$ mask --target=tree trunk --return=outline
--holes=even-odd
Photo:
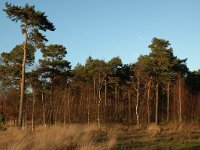
[[[118,100],[118,99],[117,95],[118,97],[117,90],[117,83],[115,83],[115,95],[114,108],[114,120],[118,121],[118,113],[117,109],[119,108],[117,106],[118,102],[117,104]]]
[[[26,100],[25,108],[23,109],[22,122],[22,129],[25,129],[27,126],[27,118],[28,104],[28,100]]]
[[[53,114],[53,108],[52,95],[52,85],[51,87],[50,94],[49,103],[50,101],[49,110],[49,114],[48,117],[49,115],[48,120],[48,125],[51,126]]]
[[[96,80],[94,75],[93,80],[93,94],[94,104],[96,104]]]
[[[128,91],[128,108],[129,116],[128,114],[129,120],[129,124],[130,126],[132,121],[130,120],[132,119],[131,116],[131,98],[130,91]]]
[[[104,87],[105,85],[104,94],[105,94],[104,97],[105,97],[104,102],[104,118],[106,121],[106,115],[107,101],[107,82],[105,78],[105,80]]]
[[[88,126],[90,123],[90,94],[89,96],[90,93],[88,91],[87,100],[87,118]]]
[[[182,123],[182,99],[181,86],[181,78],[179,74],[178,85],[178,92],[179,90],[178,94],[179,106],[179,123]]]
[[[32,131],[34,131],[34,127],[35,127],[34,123],[34,119],[35,107],[35,99],[36,97],[34,91],[33,92],[33,97],[32,110]]]
[[[82,90],[80,96],[79,109],[78,108],[79,113],[78,111],[79,117],[79,121],[82,122],[83,115],[81,114],[83,113],[82,108],[83,95],[84,89],[82,93]]]
[[[63,121],[64,127],[66,124],[66,108],[67,110],[66,105],[66,99],[64,99],[64,112]]]
[[[97,120],[99,129],[101,129],[100,116],[100,111],[101,97],[101,85],[100,74],[99,77],[99,82],[98,95],[99,98],[98,102],[97,106],[98,104],[98,108],[96,109],[98,109],[97,116]]]
[[[42,91],[42,108],[43,114],[42,112],[43,120],[43,124],[46,128],[46,116],[45,113],[46,115],[46,111],[45,107],[46,109],[44,97],[44,93]]]
[[[137,83],[136,94],[137,92],[136,97],[136,108],[135,106],[136,112],[136,121],[138,126],[140,122],[138,121],[140,121],[139,118],[139,111],[138,113],[139,105],[139,100],[140,92],[139,94],[140,90],[140,81],[138,76],[137,79]]]
[[[63,107],[61,106],[64,106],[64,110],[63,108],[64,113],[66,113],[66,104],[65,103],[66,99],[65,101],[66,97],[66,92],[64,88],[64,94],[62,99],[59,105],[57,112],[57,121],[61,121],[61,119],[59,120],[60,117],[59,117],[62,113],[62,109]],[[63,105],[63,103],[64,103],[64,104]]]
[[[93,79],[93,102],[94,106],[96,106],[97,102],[96,101],[96,78],[94,74]],[[98,111],[97,113],[98,109],[97,111],[95,107],[94,111],[94,119],[97,120],[98,116],[97,115]]]
[[[159,91],[159,81],[156,81],[156,103],[155,110],[156,108],[155,113],[155,123],[158,124],[158,105],[159,95],[158,97]]]
[[[68,122],[71,123],[71,117],[70,104],[70,93],[69,91],[67,96],[68,104],[67,103],[68,107],[67,105],[68,111]],[[73,100],[73,99],[72,98],[72,100]]]
[[[170,82],[168,80],[167,85],[167,122],[169,122],[169,111],[170,97],[170,92],[169,94],[170,90],[169,92]]]
[[[5,97],[3,92],[2,96],[3,96],[1,103],[2,103],[1,106],[2,104],[1,111],[4,115],[4,103]]]
[[[150,122],[150,99],[151,85],[151,79],[149,79],[148,83],[147,96],[147,121],[149,125]]]
[[[22,70],[20,84],[20,100],[19,109],[18,124],[19,127],[22,127],[22,118],[23,108],[24,96],[25,80],[25,70],[26,64],[27,50],[27,46],[28,38],[27,33],[27,29],[26,27],[25,36],[25,40],[23,44],[24,56],[23,55]]]
[[[195,107],[194,107],[196,103],[195,100],[196,102],[196,98],[195,96],[194,98],[192,93],[190,96],[191,107],[190,105],[191,108],[190,109],[191,113],[190,118],[190,122],[192,122],[192,124],[195,120],[195,112],[194,114],[195,110]]]

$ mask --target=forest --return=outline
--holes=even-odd
[[[183,123],[181,122],[200,123],[200,70],[191,72],[187,66],[187,59],[179,59],[174,53],[169,41],[161,38],[153,38],[148,47],[150,51],[148,54],[139,56],[136,62],[129,64],[123,64],[120,57],[114,57],[108,61],[89,57],[84,64],[77,64],[73,69],[69,61],[65,59],[67,52],[66,48],[62,45],[58,44],[52,44],[46,45],[47,38],[39,32],[48,30],[54,31],[55,27],[42,12],[35,11],[35,7],[27,4],[23,7],[19,6],[15,6],[7,3],[4,10],[12,21],[20,21],[22,32],[25,37],[25,41],[21,44],[17,45],[9,52],[2,52],[0,64],[0,88],[1,94],[0,98],[1,118],[8,124],[23,126],[32,125],[33,129],[36,124],[42,124],[48,126],[59,123],[65,124],[68,123],[89,123],[97,122],[100,128],[102,123],[119,123],[133,125],[168,122]],[[42,54],[42,58],[35,62],[35,50],[40,50]]]
[[[74,68],[66,58],[68,52],[65,46],[59,43],[47,44],[48,40],[43,34],[47,31],[53,31],[57,28],[50,22],[44,12],[37,11],[34,6],[27,5],[19,6],[6,3],[4,11],[8,18],[14,22],[20,23],[20,27],[24,40],[21,44],[17,44],[14,48],[0,54],[0,149],[18,150],[35,149],[68,149],[72,150],[76,149],[99,150],[106,149],[118,150],[129,149],[178,149],[199,149],[200,135],[200,69],[195,71],[190,71],[187,65],[187,58],[182,59],[174,55],[173,45],[166,39],[154,37],[148,47],[149,53],[138,57],[136,62],[125,65],[119,56],[114,57],[107,61],[89,56],[83,64],[78,63]],[[35,54],[36,50],[42,52],[42,57],[38,60]]]

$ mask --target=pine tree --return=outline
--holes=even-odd
[[[36,46],[39,47],[43,45],[42,43],[48,40],[39,32],[40,30],[44,31],[48,30],[53,31],[55,30],[54,26],[46,17],[44,12],[37,11],[35,10],[35,6],[29,6],[27,3],[24,7],[12,5],[13,4],[6,3],[6,7],[4,10],[6,13],[9,19],[10,19],[15,22],[16,22],[20,21],[21,25],[20,25],[23,36],[24,34],[25,39],[23,45],[23,51],[24,49],[22,66],[21,77],[21,83],[20,102],[19,109],[18,126],[22,126],[22,115],[24,96],[25,79],[25,75],[26,71],[25,70],[27,62],[27,47],[28,43],[32,43]]]

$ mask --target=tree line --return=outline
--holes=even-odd
[[[22,33],[25,37],[24,42],[16,46],[9,52],[5,52],[1,53],[0,68],[0,91],[1,111],[5,116],[7,123],[11,122],[17,125],[22,126],[31,125],[33,129],[35,124],[52,125],[58,123],[66,124],[67,123],[90,123],[97,122],[100,128],[102,123],[110,123],[143,124],[169,122],[174,122],[178,123],[187,122],[200,122],[200,112],[199,108],[200,92],[200,70],[191,72],[188,68],[186,64],[187,59],[180,59],[174,55],[173,50],[168,40],[157,38],[153,38],[149,46],[150,52],[146,55],[140,55],[135,63],[127,64],[123,64],[119,57],[114,57],[108,61],[89,57],[84,64],[77,64],[75,68],[71,68],[70,62],[64,58],[68,54],[66,49],[63,45],[57,44],[52,44],[46,45],[47,38],[39,31],[45,31],[47,30],[54,31],[55,27],[47,18],[43,12],[36,11],[34,6],[25,5],[24,7],[12,5],[7,3],[4,10],[10,19],[15,22],[19,21],[21,24]],[[35,51],[41,49],[42,57],[37,64],[39,65],[33,67],[35,60]]]

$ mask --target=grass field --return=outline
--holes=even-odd
[[[200,150],[200,126],[192,124],[180,124],[182,125],[167,124],[158,126],[153,124],[146,126],[129,126],[117,124],[110,124],[102,125],[100,130],[96,124],[85,125],[81,124],[72,124],[64,126],[57,125],[50,127],[36,126],[34,133],[29,129],[19,129],[15,127],[8,127],[6,131],[0,131],[0,149],[3,150],[133,150],[171,150],[175,149],[186,150]]]

